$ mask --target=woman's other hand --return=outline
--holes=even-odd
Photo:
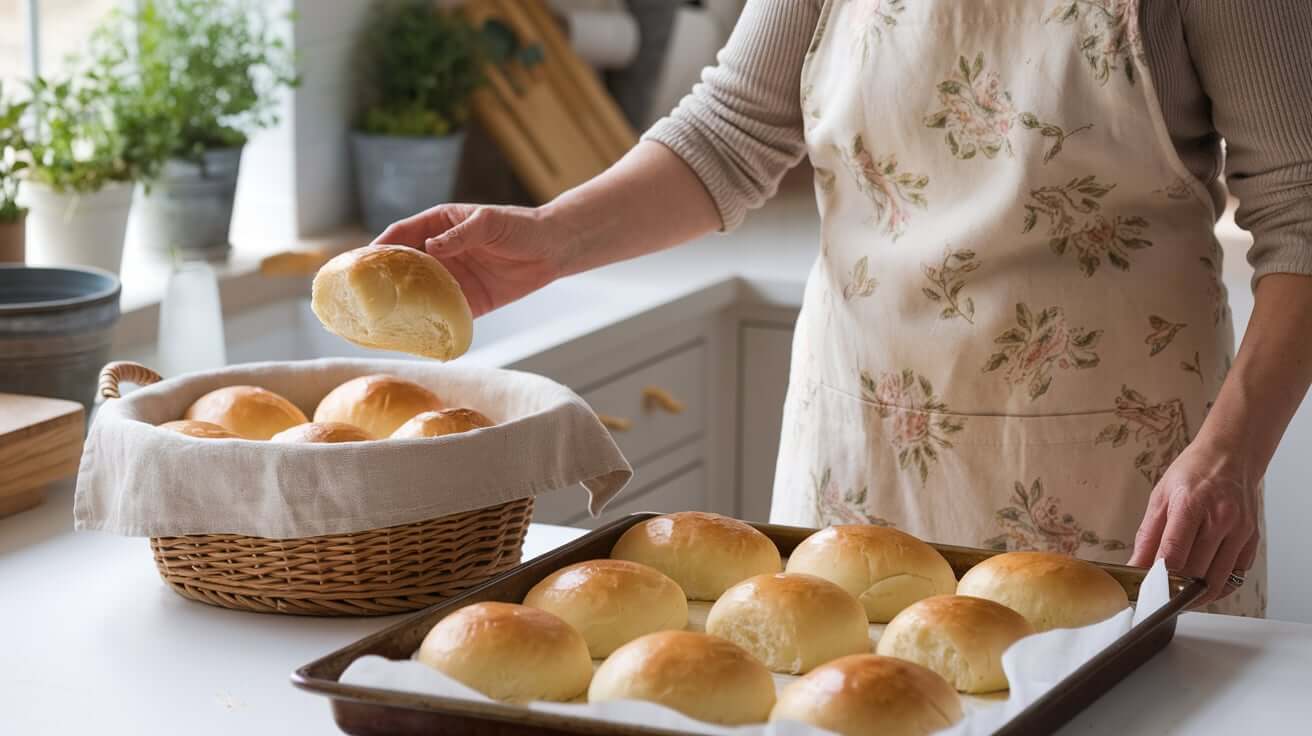
[[[458,281],[475,317],[514,301],[550,283],[562,275],[562,267],[575,238],[563,228],[551,222],[537,209],[520,207],[460,204],[442,204],[392,224],[373,242],[410,246],[425,251],[439,259]]]
[[[1163,558],[1167,568],[1173,572],[1207,579],[1208,591],[1197,605],[1209,603],[1234,591],[1227,581],[1232,571],[1242,574],[1253,565],[1260,541],[1258,487],[1229,450],[1196,441],[1185,449],[1163,475],[1150,496],[1147,512],[1136,537],[1134,552],[1128,564],[1148,568],[1156,558]]]

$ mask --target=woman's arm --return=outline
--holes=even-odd
[[[717,62],[673,113],[644,135],[645,140],[605,172],[539,208],[443,204],[394,224],[375,240],[424,248],[444,262],[461,284],[476,316],[514,300],[562,276],[664,249],[719,228],[728,230],[740,223],[747,210],[760,205],[773,194],[783,174],[805,154],[800,105],[800,70],[818,18],[820,0],[750,0]]]
[[[1250,0],[1241,3],[1180,0],[1186,39],[1197,73],[1212,103],[1212,121],[1227,143],[1227,186],[1241,201],[1236,221],[1255,236],[1249,259],[1255,268],[1255,305],[1240,352],[1198,436],[1172,465],[1153,492],[1131,563],[1145,566],[1158,556],[1172,569],[1208,578],[1209,600],[1229,592],[1225,582],[1230,572],[1251,567],[1258,543],[1258,487],[1273,454],[1312,380],[1312,46],[1305,41],[1312,32],[1312,4],[1301,0]]]
[[[1150,498],[1147,514],[1139,531],[1131,564],[1147,566],[1156,558],[1164,558],[1169,569],[1208,579],[1210,601],[1227,591],[1225,581],[1232,571],[1251,568],[1258,544],[1259,507],[1257,489],[1289,423],[1312,384],[1312,275],[1270,274],[1258,282],[1254,309],[1239,353],[1214,404],[1195,439],[1166,472]]]

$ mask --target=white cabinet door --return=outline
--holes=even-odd
[[[746,322],[740,328],[739,426],[737,489],[737,514],[743,520],[764,522],[768,520],[773,480],[782,424],[782,408],[788,382],[793,327],[789,324]]]

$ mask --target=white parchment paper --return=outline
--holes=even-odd
[[[1004,654],[1003,665],[1011,687],[1006,699],[963,696],[964,719],[939,734],[954,736],[983,736],[991,734],[1054,686],[1169,601],[1168,577],[1164,564],[1158,560],[1144,580],[1135,609],[1127,609],[1105,621],[1078,629],[1056,630],[1030,636],[1016,643]],[[824,730],[791,721],[729,728],[696,721],[662,706],[643,702],[625,701],[598,704],[533,702],[524,707],[534,710],[681,731],[688,733],[743,736],[792,736],[829,734]],[[339,679],[345,684],[489,702],[487,697],[416,661],[395,661],[368,655],[353,662]],[[690,609],[690,628],[698,628],[705,615]],[[796,677],[776,675],[776,682],[781,688]],[[872,636],[877,636],[878,627],[872,627]]]

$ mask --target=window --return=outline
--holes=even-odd
[[[28,44],[28,26],[26,20],[26,0],[0,0],[0,85],[30,76],[30,60],[27,52]]]
[[[0,82],[8,83],[32,78],[33,51],[31,47],[33,24],[37,30],[35,37],[37,47],[35,56],[39,61],[41,74],[59,73],[64,70],[67,57],[81,48],[95,26],[104,15],[117,4],[126,0],[0,0]]]

